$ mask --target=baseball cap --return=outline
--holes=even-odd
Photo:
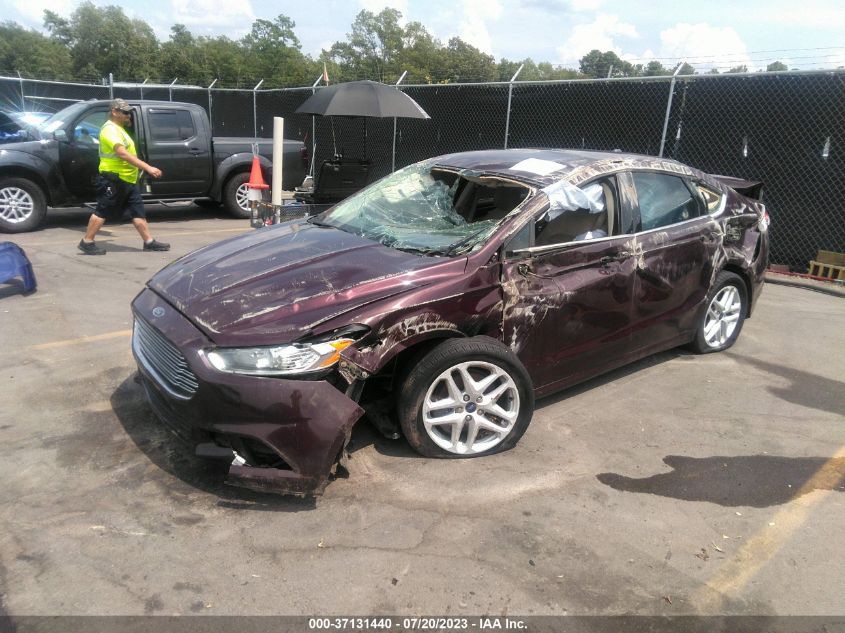
[[[111,101],[111,109],[117,110],[128,113],[132,111],[131,107],[126,100],[120,98],[116,98]]]

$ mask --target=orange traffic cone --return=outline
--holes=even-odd
[[[249,181],[247,184],[250,189],[269,189],[269,186],[264,181],[258,156],[254,154]]]

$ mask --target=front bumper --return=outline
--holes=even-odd
[[[226,482],[254,489],[295,494],[321,494],[335,461],[348,439],[353,425],[364,413],[359,405],[326,380],[293,380],[231,374],[218,371],[207,360],[203,351],[213,345],[201,331],[153,291],[146,289],[132,303],[133,314],[162,336],[183,358],[194,378],[186,389],[176,388],[157,370],[162,364],[145,353],[137,332],[133,333],[133,351],[148,399],[156,415],[178,435],[195,447],[199,455],[207,453],[209,444],[235,449],[247,445],[260,448],[263,454],[274,455],[274,466],[254,466],[232,462]]]

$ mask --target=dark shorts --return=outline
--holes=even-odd
[[[128,220],[136,218],[145,218],[145,209],[138,184],[131,184],[120,179],[116,174],[109,172],[101,172],[95,179],[96,198],[97,204],[93,214],[104,219],[121,219]]]

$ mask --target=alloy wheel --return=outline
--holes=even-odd
[[[250,208],[248,196],[249,192],[249,188],[247,183],[242,183],[238,188],[235,195],[237,204],[240,208],[247,212],[250,211]]]
[[[0,219],[13,224],[24,222],[32,215],[35,204],[32,195],[20,187],[11,186],[0,189]]]
[[[717,348],[724,346],[733,334],[739,321],[742,307],[742,300],[739,290],[733,285],[726,285],[715,296],[708,307],[703,332],[705,341],[710,348]]]
[[[471,361],[455,365],[443,372],[434,380],[426,393],[422,409],[422,421],[429,438],[442,449],[455,454],[470,455],[488,451],[503,441],[513,430],[519,416],[520,404],[519,392],[513,377],[502,368],[492,363],[480,361]]]

